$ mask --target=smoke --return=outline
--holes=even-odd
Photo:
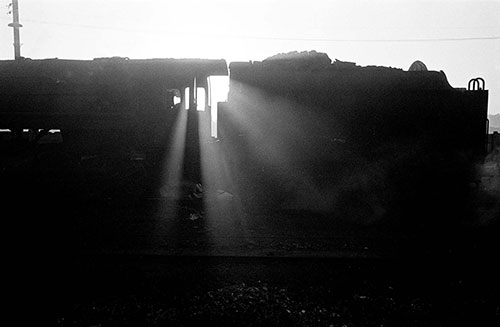
[[[478,177],[475,185],[477,190],[476,194],[477,212],[476,223],[480,225],[490,225],[498,223],[500,215],[500,143],[499,145],[492,147],[492,149],[485,158],[483,163],[477,166],[477,173]]]

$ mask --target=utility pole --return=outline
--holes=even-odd
[[[14,46],[15,60],[19,60],[21,58],[20,51],[21,44],[20,43],[20,30],[19,30],[22,26],[19,22],[19,15],[18,0],[12,0],[12,4],[13,22],[8,25],[8,26],[13,27],[14,31]]]

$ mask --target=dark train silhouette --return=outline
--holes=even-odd
[[[174,121],[180,106],[174,106],[175,97],[186,97],[179,92],[196,83],[196,89],[206,89],[209,95],[207,77],[211,75],[227,75],[227,66],[224,60],[155,59],[147,60],[129,60],[125,58],[103,58],[88,61],[80,60],[60,60],[56,59],[40,60],[0,61],[1,78],[0,129],[33,129],[38,130],[59,129],[68,142],[79,140],[85,143],[87,147],[92,147],[93,135],[99,135],[97,141],[106,143],[110,139],[113,147],[121,143],[134,143],[152,146],[164,139]]]
[[[407,70],[375,66],[361,67],[349,62],[331,61],[326,54],[312,52],[274,56],[261,62],[231,62],[228,68],[225,60],[179,59],[130,60],[125,58],[105,58],[86,61],[49,59],[41,60],[0,61],[0,129],[10,129],[13,141],[16,132],[27,129],[40,133],[50,129],[59,129],[69,152],[96,153],[122,149],[142,151],[152,157],[161,157],[171,142],[175,122],[182,113],[208,121],[212,111],[218,109],[218,147],[223,148],[228,164],[236,174],[231,177],[242,194],[258,194],[246,200],[263,203],[292,201],[318,204],[317,210],[340,210],[351,207],[345,214],[376,217],[397,214],[399,208],[412,208],[412,215],[425,216],[430,207],[442,208],[434,212],[460,215],[466,208],[471,186],[475,179],[475,166],[485,156],[488,94],[481,79],[471,80],[467,89],[452,87],[443,72],[429,71],[422,62],[416,62]],[[228,102],[220,102],[217,109],[211,102],[210,76],[230,75]],[[210,127],[202,127],[199,135],[210,137]],[[198,133],[197,127],[187,127],[187,135]],[[194,155],[190,160],[198,161],[199,156]]]

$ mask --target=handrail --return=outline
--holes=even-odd
[[[485,88],[485,82],[483,78],[478,77],[470,80],[468,84],[468,90],[472,90],[475,91],[480,90],[484,90]]]

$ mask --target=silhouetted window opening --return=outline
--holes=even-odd
[[[205,111],[205,108],[207,104],[206,92],[205,88],[201,87],[197,87],[195,95],[194,94],[196,106],[197,111]],[[190,87],[186,87],[184,90],[184,97],[183,101],[184,105],[183,107],[185,110],[189,110],[189,105],[191,101],[190,96]]]
[[[184,109],[187,110],[189,109],[190,97],[190,88],[188,87],[187,86],[184,90],[184,100],[183,98],[184,104]]]
[[[229,88],[229,76],[223,75],[213,75],[208,78],[209,91],[207,102],[211,109],[210,111],[211,117],[211,136],[217,138],[218,136],[217,132],[218,110],[218,102],[226,102],[228,98]]]
[[[181,92],[177,89],[168,89],[167,92],[167,108],[170,109],[174,109],[177,104],[181,103]]]
[[[205,88],[199,87],[198,86],[196,94],[197,106],[197,111],[205,111],[206,101],[206,93]]]

